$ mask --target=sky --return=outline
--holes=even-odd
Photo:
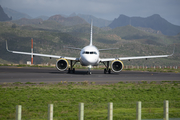
[[[158,14],[165,19],[173,24],[178,25],[180,26],[180,0],[0,0],[0,5],[17,11],[25,13],[33,17],[37,17],[43,15],[47,16],[49,17],[54,15],[59,14],[69,15],[73,13],[79,14],[83,14],[92,15],[98,18],[101,18],[109,20],[114,20],[114,19],[119,17],[120,13],[130,17],[146,17],[150,16],[154,14]]]

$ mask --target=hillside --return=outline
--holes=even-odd
[[[15,29],[12,22],[0,22],[0,63],[9,61],[11,63],[26,63],[26,61],[30,60],[30,56],[13,54],[6,51],[5,46],[5,40],[8,40],[9,49],[12,50],[30,52],[31,48],[30,47],[31,38],[34,38],[34,52],[39,53],[59,55],[66,56],[70,56],[79,57],[79,51],[68,49],[64,49],[63,45],[64,46],[71,46],[81,48],[89,44],[90,30],[90,25],[86,24],[70,26],[66,26],[62,25],[58,22],[49,20],[43,22],[40,24],[35,24],[20,26],[16,25]],[[168,37],[163,35],[151,34],[147,32],[142,31],[134,27],[130,26],[125,26],[106,31],[104,31],[98,27],[94,27],[93,32],[94,30],[93,37],[93,44],[97,46],[97,48],[119,48],[119,50],[103,51],[101,52],[100,57],[104,58],[111,57],[118,57],[137,56],[148,55],[167,54],[171,54],[173,49],[173,43],[177,43],[176,46],[175,56],[168,58],[152,59],[147,61],[145,60],[141,60],[123,61],[125,65],[151,65],[149,66],[158,65],[180,65],[180,39],[179,35],[173,36]],[[34,57],[34,64],[41,63],[55,63],[56,60],[42,57]]]
[[[5,12],[4,11],[2,7],[1,6],[0,4],[0,21],[8,21],[12,20],[12,17],[9,18]]]
[[[36,19],[40,19],[39,18],[43,20],[48,20],[50,18],[47,16],[39,16],[37,17],[36,18]]]
[[[69,17],[66,15],[61,14],[60,16],[64,17],[61,19],[69,18],[70,16],[70,18],[73,17],[77,17],[77,16],[85,20],[87,22],[85,23],[90,23],[93,18],[94,24],[94,26],[101,27],[105,27],[109,25],[112,21],[107,20],[100,18],[95,17],[91,15],[80,14],[76,14],[74,13],[69,16]],[[23,18],[30,19],[39,19],[39,18],[43,20],[47,20],[50,18],[47,16],[39,16],[35,18],[33,18],[30,16],[24,13],[16,11],[12,9],[4,7],[3,9],[5,13],[9,16],[12,16],[12,20],[18,20]],[[69,19],[65,19],[67,20]],[[69,24],[68,22],[67,24]],[[84,24],[84,21],[83,22]]]
[[[4,12],[7,14],[6,17],[7,20],[15,20],[14,24],[15,23],[21,25],[28,25],[32,23],[33,25],[38,19],[42,19],[44,21],[48,20],[52,20],[58,22],[62,25],[66,26],[70,26],[84,24],[90,23],[93,18],[93,20],[94,26],[102,28],[105,30],[109,30],[119,27],[130,25],[138,28],[141,30],[152,33],[168,35],[169,36],[178,35],[176,34],[180,33],[180,26],[174,25],[170,23],[159,15],[157,14],[155,14],[151,16],[145,18],[141,17],[129,17],[125,15],[121,15],[117,18],[112,21],[107,20],[100,18],[95,17],[91,15],[79,14],[74,13],[69,16],[69,17],[66,15],[55,15],[50,17],[50,18],[46,16],[41,16],[34,18],[35,20],[32,19],[32,17],[24,13],[19,12],[11,9],[9,8],[3,8]],[[1,20],[3,18],[1,17],[0,17]],[[8,18],[11,17],[13,18]]]
[[[178,35],[176,34],[180,33],[180,26],[174,25],[170,23],[159,15],[158,14],[154,14],[154,15],[144,18],[140,17],[129,17],[124,15],[120,15],[117,19],[114,19],[112,23],[108,26],[112,28],[113,28],[129,25],[136,27],[150,28],[154,30],[160,31],[161,32],[165,35]]]
[[[76,25],[81,24],[86,24],[87,22],[83,19],[77,16],[69,17],[67,17],[67,18],[60,15],[53,15],[55,16],[51,16],[48,20],[50,20],[58,22],[63,25],[68,26]]]
[[[74,13],[70,15],[71,17],[76,16],[78,16],[85,20],[86,20],[86,23],[87,21],[90,25],[91,21],[92,19],[93,21],[93,25],[97,27],[105,27],[109,25],[112,21],[107,20],[100,18],[95,17],[91,15],[79,14]]]
[[[84,41],[79,38],[74,37],[68,34],[59,32],[55,32],[39,30],[29,30],[24,27],[17,26],[16,28],[12,28],[13,23],[0,23],[0,57],[1,59],[16,63],[26,63],[27,60],[29,60],[30,56],[25,56],[14,54],[8,53],[5,48],[5,40],[7,40],[8,41],[9,49],[19,51],[23,51],[30,52],[31,37],[32,38],[34,39],[34,52],[38,53],[51,54],[56,54],[56,55],[60,54],[61,55],[72,56],[79,55],[75,52],[77,51],[71,51],[67,49],[63,50],[63,53],[62,50],[64,45],[71,46],[75,46],[80,47],[84,46],[86,42],[81,42]],[[50,61],[50,59],[39,57],[35,57],[34,59],[35,63],[40,63],[44,61]],[[55,62],[55,59],[51,60],[51,61]]]
[[[32,19],[32,17],[24,13],[19,12],[11,9],[9,8],[3,7],[4,12],[10,17],[11,16],[12,16],[12,20],[17,20],[23,18]]]
[[[44,21],[40,18],[36,19],[32,19],[22,18],[18,20],[13,20],[12,22],[19,25],[27,25],[36,24],[40,24]]]

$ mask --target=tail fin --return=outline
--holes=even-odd
[[[91,20],[91,28],[90,41],[90,46],[92,46],[92,38],[93,34],[92,36],[93,32],[92,34],[93,30],[93,20]]]

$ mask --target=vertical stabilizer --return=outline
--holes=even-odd
[[[92,46],[92,36],[93,32],[92,34],[93,30],[92,31],[93,27],[93,20],[91,20],[91,28],[90,41],[90,46]]]

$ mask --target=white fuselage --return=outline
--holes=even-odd
[[[93,66],[97,66],[99,63],[99,51],[95,46],[91,45],[85,47],[81,50],[80,55],[80,62],[82,66],[89,66],[89,65]]]

